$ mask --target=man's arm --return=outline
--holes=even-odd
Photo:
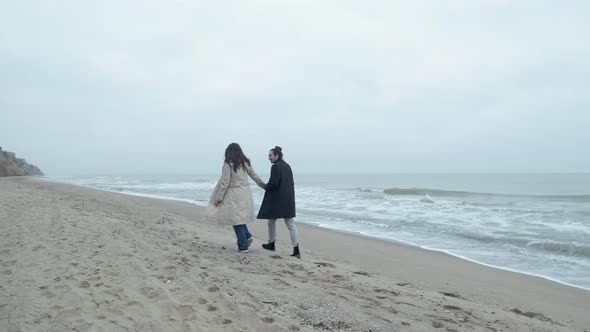
[[[278,189],[279,186],[281,181],[281,175],[277,165],[272,165],[271,169],[271,173],[269,181],[267,183],[264,188],[265,190],[270,191]]]

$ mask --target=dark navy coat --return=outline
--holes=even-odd
[[[265,187],[266,191],[257,218],[260,219],[294,218],[296,216],[294,183],[292,170],[288,164],[281,159],[277,161],[272,165],[270,178]]]

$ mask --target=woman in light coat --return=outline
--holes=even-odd
[[[232,225],[234,229],[237,239],[238,251],[243,252],[248,252],[248,248],[252,242],[252,236],[247,228],[247,224],[255,220],[254,208],[252,195],[250,190],[248,177],[252,178],[259,187],[264,188],[265,184],[256,173],[252,167],[249,160],[244,154],[240,146],[236,143],[230,143],[226,149],[224,162],[221,176],[213,192],[207,208],[207,214],[208,218],[222,225]]]

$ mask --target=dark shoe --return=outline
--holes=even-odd
[[[275,242],[273,242],[266,244],[262,244],[262,247],[267,250],[274,251],[275,251]]]
[[[293,248],[293,254],[290,256],[294,257],[301,258],[300,252],[299,249],[299,245],[298,245]]]

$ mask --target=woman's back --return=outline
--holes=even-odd
[[[243,186],[249,186],[249,177],[253,179],[259,186],[264,184],[264,183],[255,172],[251,166],[239,167],[236,172],[234,169],[233,164],[229,163],[231,174],[229,185],[230,187]]]

